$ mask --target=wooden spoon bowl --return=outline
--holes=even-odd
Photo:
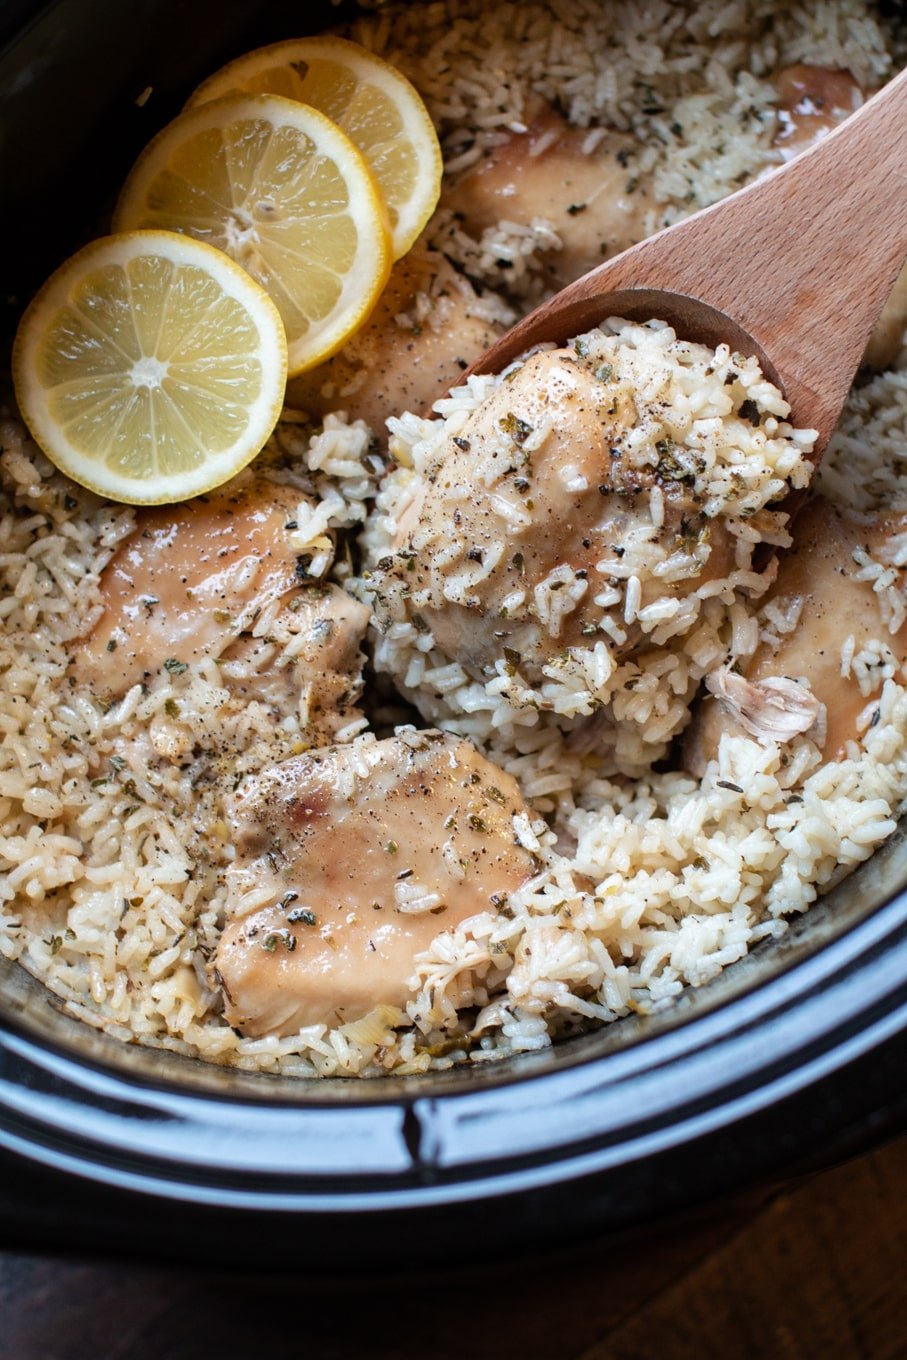
[[[906,70],[820,142],[794,160],[724,200],[659,233],[591,271],[528,314],[472,365],[467,374],[497,372],[529,349],[546,341],[560,344],[614,316],[635,320],[663,319],[683,338],[754,355],[791,405],[791,422],[819,432],[813,456],[817,461],[835,427],[871,333],[907,255],[907,79]]]

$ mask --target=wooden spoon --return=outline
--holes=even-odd
[[[818,459],[833,431],[871,333],[907,255],[907,69],[821,141],[783,167],[729,197],[629,249],[577,280],[522,319],[471,366],[467,373],[497,372],[532,346],[548,341],[561,343],[596,326],[609,316],[668,321],[681,337],[758,356],[766,375],[780,387],[791,407],[791,422],[819,431],[813,457]]]

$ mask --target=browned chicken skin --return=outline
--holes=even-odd
[[[552,225],[563,245],[546,253],[544,277],[551,290],[564,286],[646,236],[654,228],[658,206],[644,176],[635,175],[633,165],[640,144],[630,135],[609,128],[591,151],[583,151],[589,130],[570,126],[552,107],[537,99],[525,133],[514,133],[453,182],[444,194],[443,205],[453,211],[462,227],[476,239],[503,219],[526,225],[540,218]],[[778,129],[773,143],[785,161],[792,159],[821,139],[864,102],[864,92],[848,71],[798,64],[779,71],[773,81],[778,92]],[[866,363],[877,369],[888,367],[897,355],[907,320],[907,272],[905,268],[867,348]]]
[[[854,549],[867,548],[873,556],[894,535],[907,531],[907,517],[852,517],[818,495],[806,505],[794,525],[795,545],[782,556],[778,576],[765,601],[783,606],[801,604],[797,626],[774,647],[762,643],[748,664],[741,668],[744,680],[757,684],[772,678],[808,679],[814,698],[826,707],[826,725],[822,751],[828,760],[840,756],[846,742],[858,736],[857,719],[870,700],[853,676],[841,676],[842,645],[851,636],[857,649],[879,640],[888,646],[899,664],[907,660],[907,624],[894,634],[890,633],[871,583],[855,579],[858,567],[853,558]],[[745,729],[719,700],[709,697],[703,700],[686,740],[686,765],[693,773],[702,774],[706,761],[715,755],[722,733],[741,734]],[[759,713],[752,711],[758,725]]]
[[[469,743],[432,731],[407,733],[379,742],[323,749],[274,767],[245,783],[228,810],[239,858],[227,875],[235,911],[242,914],[244,895],[250,890],[270,902],[227,923],[215,959],[217,978],[223,986],[228,1021],[248,1035],[291,1034],[304,1025],[350,1023],[381,1004],[402,1008],[411,995],[415,959],[439,933],[480,912],[493,911],[535,871],[533,857],[518,843],[513,816],[527,811],[515,781],[477,753]]]

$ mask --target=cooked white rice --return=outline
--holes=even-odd
[[[486,5],[479,0],[438,0],[401,9],[389,7],[352,25],[351,36],[398,65],[420,90],[438,127],[449,173],[480,163],[483,153],[522,128],[530,96],[541,96],[580,128],[610,128],[633,133],[635,148],[625,167],[627,189],[648,187],[654,204],[644,225],[647,234],[725,196],[779,159],[771,144],[777,128],[777,93],[770,79],[775,71],[796,62],[847,70],[864,89],[876,88],[891,74],[893,39],[863,0],[825,0],[821,3],[781,5],[775,0],[636,0],[632,3],[573,0]],[[532,300],[543,290],[540,257],[552,247],[552,225],[541,217],[525,225],[502,220],[475,240],[450,213],[441,212],[429,228],[429,237],[477,278]]]
[[[639,326],[613,318],[575,342],[574,366],[593,374],[607,372],[609,402],[622,391],[632,395],[636,416],[622,462],[635,476],[649,476],[670,460],[670,477],[683,478],[706,526],[694,541],[678,546],[662,542],[663,492],[654,480],[647,511],[623,530],[619,559],[605,562],[590,645],[570,648],[544,667],[540,683],[526,681],[521,663],[500,656],[491,679],[477,679],[438,649],[422,616],[433,600],[458,606],[479,586],[526,525],[510,522],[516,511],[498,494],[508,460],[507,436],[484,450],[481,463],[444,493],[445,506],[462,504],[464,519],[477,497],[500,509],[498,541],[484,545],[481,564],[469,559],[467,539],[451,543],[442,561],[437,549],[423,574],[410,571],[413,540],[394,552],[398,525],[434,477],[473,413],[497,389],[511,390],[519,363],[499,377],[477,377],[435,405],[443,420],[425,420],[409,415],[388,420],[396,469],[385,481],[363,539],[367,570],[360,591],[376,604],[379,628],[374,661],[419,708],[423,716],[479,741],[513,742],[516,728],[537,725],[540,713],[553,712],[582,740],[577,720],[598,714],[593,741],[600,753],[611,747],[616,771],[644,774],[689,719],[689,705],[701,680],[729,654],[739,657],[753,652],[759,634],[751,602],[765,592],[776,573],[776,559],[757,571],[753,556],[760,545],[789,546],[785,514],[767,508],[810,481],[813,431],[795,430],[785,421],[789,408],[752,359],[680,341],[663,322]],[[578,606],[589,586],[563,561],[535,591],[530,606],[543,630],[558,638],[563,612]],[[710,556],[708,525],[721,522],[734,553],[729,572],[698,581]],[[651,603],[641,604],[641,581],[692,584],[686,595],[659,594]],[[550,432],[541,426],[519,445],[526,456],[544,446]],[[623,649],[634,626],[641,639],[628,656]],[[527,602],[509,598],[511,618]],[[752,419],[739,414],[748,405]]]
[[[643,666],[597,664],[592,654],[528,695],[505,672],[498,685],[480,683],[440,655],[404,611],[375,645],[376,660],[434,721],[466,734],[517,779],[534,812],[518,833],[539,858],[539,873],[499,910],[441,934],[419,962],[406,1018],[393,1030],[383,1014],[332,1031],[320,1025],[286,1038],[245,1039],[225,1023],[207,965],[225,919],[224,873],[233,860],[218,753],[230,749],[233,774],[257,770],[300,749],[307,737],[297,713],[280,722],[237,697],[237,677],[211,660],[160,676],[106,709],[69,677],[66,648],[98,615],[100,572],[134,525],[133,511],[100,502],[53,471],[11,414],[0,430],[0,954],[19,960],[85,1020],[123,1038],[241,1067],[305,1075],[409,1073],[541,1047],[576,1028],[664,1005],[686,985],[700,985],[811,904],[822,889],[869,855],[891,833],[907,799],[907,687],[884,636],[857,654],[842,638],[842,673],[854,675],[867,697],[861,736],[838,762],[824,763],[808,734],[786,745],[727,735],[702,780],[650,768],[682,725],[698,681],[730,653],[745,658],[760,639],[790,632],[797,618],[757,599],[765,584],[750,555],[756,540],[784,545],[786,528],[765,506],[786,486],[803,484],[807,441],[784,427],[779,406],[739,485],[739,575],[703,597]],[[773,0],[608,4],[593,0],[487,6],[468,0],[377,10],[355,24],[352,35],[398,62],[424,94],[441,135],[449,169],[467,166],[516,128],[532,91],[556,103],[575,125],[590,129],[590,153],[602,126],[632,133],[637,148],[627,177],[647,178],[655,204],[649,231],[721,196],[776,160],[773,70],[798,61],[848,69],[868,88],[890,74],[895,38],[859,0],[783,6]],[[300,493],[294,548],[342,581],[351,570],[334,537],[363,527],[373,562],[386,550],[399,502],[435,457],[442,424],[403,414],[390,425],[398,469],[386,477],[379,436],[337,410],[316,430],[288,411],[264,459]],[[907,510],[907,355],[853,394],[819,478],[826,496],[861,510]],[[473,241],[449,215],[439,214],[427,234],[483,287],[501,288],[516,308],[539,294],[552,228],[542,219],[522,227],[504,222]],[[858,564],[880,595],[892,633],[905,617],[907,542]],[[660,328],[609,328],[595,344],[627,350],[635,364],[676,341]],[[438,407],[448,430],[464,419],[492,382],[480,379]],[[735,359],[737,408],[749,396],[770,412],[775,396]],[[625,615],[637,608],[629,572],[616,605]],[[707,472],[721,481],[731,464],[719,449]],[[340,740],[359,740],[366,720],[353,720]],[[709,386],[700,368],[690,391]]]

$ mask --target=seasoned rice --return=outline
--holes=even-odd
[[[619,558],[601,564],[600,612],[586,611],[590,643],[557,656],[534,684],[525,678],[525,664],[498,657],[492,676],[478,679],[436,647],[424,617],[430,607],[461,606],[489,575],[528,516],[502,496],[509,439],[483,445],[482,461],[471,466],[444,494],[445,511],[459,503],[466,525],[470,503],[485,497],[497,514],[498,536],[483,542],[481,564],[471,561],[466,537],[440,552],[435,542],[413,536],[394,546],[399,526],[442,468],[477,408],[495,391],[512,391],[519,363],[499,377],[477,377],[435,405],[443,420],[390,419],[391,449],[398,466],[385,481],[364,537],[367,569],[359,590],[375,605],[379,626],[374,665],[389,674],[427,719],[479,740],[512,740],[515,727],[536,725],[542,712],[554,712],[569,724],[598,712],[596,745],[613,747],[617,770],[644,773],[688,720],[690,702],[700,681],[729,653],[745,656],[756,645],[756,625],[744,603],[763,594],[773,578],[775,563],[757,571],[753,555],[760,545],[789,546],[785,515],[767,507],[809,483],[814,432],[794,429],[785,421],[789,408],[752,359],[679,341],[665,324],[636,325],[612,319],[574,342],[573,368],[607,376],[608,401],[632,394],[636,420],[621,462],[638,478],[659,470],[685,485],[705,524],[694,541],[669,548],[662,543],[663,491],[653,482],[647,511],[623,535]],[[512,618],[528,607],[544,632],[559,638],[562,618],[591,593],[564,560],[538,588],[531,603],[508,595],[504,603]],[[696,584],[710,558],[709,525],[720,519],[733,545],[733,569]],[[692,583],[686,596],[663,595],[642,606],[641,581]],[[539,427],[519,443],[524,458],[541,449],[551,432]],[[626,660],[621,649],[635,627],[642,640]],[[426,572],[412,571],[411,553],[430,560]]]
[[[210,963],[227,915],[228,872],[236,857],[224,808],[224,760],[233,781],[301,751],[310,740],[303,714],[274,715],[242,698],[242,670],[207,659],[159,675],[106,706],[71,678],[68,649],[99,617],[101,572],[136,524],[133,510],[104,503],[57,474],[8,411],[0,433],[0,952],[40,978],[78,1016],[118,1037],[238,1067],[301,1076],[413,1073],[535,1049],[582,1027],[665,1006],[687,986],[699,986],[799,913],[890,835],[907,803],[907,680],[889,644],[905,619],[907,540],[856,560],[884,606],[882,634],[863,647],[841,638],[841,673],[857,681],[867,705],[842,759],[823,762],[813,731],[786,743],[726,734],[701,779],[678,771],[672,743],[706,674],[796,630],[799,606],[760,600],[772,578],[756,548],[787,545],[789,533],[773,502],[808,480],[809,435],[785,424],[786,407],[750,360],[683,344],[664,326],[630,326],[613,320],[586,342],[652,398],[667,364],[669,435],[681,452],[697,450],[697,489],[733,527],[735,570],[691,594],[687,613],[644,611],[639,572],[652,567],[651,540],[620,578],[602,617],[642,625],[653,644],[642,661],[619,657],[606,634],[552,675],[478,677],[444,654],[398,598],[373,637],[373,661],[429,721],[466,736],[518,781],[531,812],[514,819],[514,833],[539,870],[506,904],[441,933],[418,961],[406,1013],[377,1013],[349,1026],[311,1026],[287,1037],[245,1038],[226,1023]],[[436,0],[362,15],[349,34],[402,67],[423,94],[440,133],[449,177],[480,163],[483,154],[522,128],[533,95],[556,105],[595,155],[608,128],[633,138],[627,174],[649,193],[648,232],[716,200],[777,162],[775,70],[797,62],[847,69],[867,89],[884,82],[904,52],[903,38],[858,0],[782,5],[775,0],[506,3]],[[351,545],[358,537],[370,572],[392,548],[397,517],[456,432],[498,381],[478,378],[438,403],[434,414],[389,412],[389,437],[345,416],[346,390],[319,426],[288,409],[258,467],[299,495],[292,546],[312,573],[373,594],[375,578],[360,577]],[[854,390],[817,480],[828,499],[861,512],[907,512],[907,349],[894,366]],[[492,321],[508,320],[546,289],[545,256],[559,242],[550,221],[499,222],[474,238],[447,208],[430,223],[426,239],[468,274],[471,305]],[[383,693],[366,715],[353,715],[334,739],[366,749],[393,702]],[[266,643],[271,617],[253,621],[273,667],[292,664],[294,639]],[[398,324],[417,328],[435,306],[428,297]],[[759,407],[760,432],[737,418],[746,400]],[[665,507],[653,492],[648,513],[656,530]],[[553,624],[559,604],[551,591],[539,606]]]

